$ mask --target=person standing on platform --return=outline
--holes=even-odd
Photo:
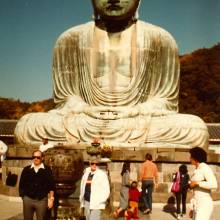
[[[205,150],[199,147],[195,147],[191,149],[190,150],[190,160],[191,164],[195,166],[196,168],[191,178],[191,181],[189,185],[192,190],[193,188],[193,192],[194,194],[191,203],[192,206],[190,212],[190,217],[194,220],[209,220],[211,216],[213,209],[213,203],[211,195],[211,190],[216,189],[217,187],[217,181],[215,176],[211,168],[206,164],[207,158],[207,154]]]
[[[105,209],[105,205],[108,198],[110,194],[110,188],[107,173],[97,167],[99,162],[97,158],[92,158],[90,161],[90,167],[86,168],[81,180],[80,191],[80,195],[79,199],[81,208],[84,208],[84,214],[86,218],[86,220],[100,220],[101,218],[101,210]]]
[[[148,214],[152,212],[152,194],[154,187],[157,188],[158,182],[158,170],[156,165],[152,160],[152,155],[148,153],[145,156],[145,161],[142,165],[140,171],[140,177],[139,179],[142,183],[142,193],[141,198],[143,202],[144,208],[143,212],[144,214]]]
[[[54,144],[50,143],[46,137],[45,139],[44,137],[43,142],[39,147],[39,150],[42,152],[44,152],[48,150],[49,148],[53,148],[54,146]]]
[[[180,216],[182,216],[186,214],[186,203],[187,193],[189,186],[189,176],[187,168],[188,167],[184,164],[183,164],[179,166],[179,171],[175,173],[173,177],[173,181],[175,181],[179,174],[180,183],[180,187],[179,191],[175,193],[176,201],[176,205],[177,211],[176,209],[177,215],[177,219],[180,219]],[[181,213],[180,206],[182,200],[182,211]]]
[[[6,153],[8,149],[7,145],[2,141],[0,139],[0,165],[2,161],[3,163],[3,161],[6,157]]]
[[[124,162],[123,165],[121,173],[122,179],[120,194],[120,200],[119,207],[114,211],[113,215],[115,218],[119,217],[120,213],[124,210],[127,209],[128,205],[128,199],[130,183],[130,163],[128,162]]]
[[[33,220],[34,213],[36,213],[37,220],[45,220],[48,207],[50,210],[53,206],[54,200],[54,196],[55,184],[51,169],[43,164],[43,153],[39,150],[35,150],[32,155],[33,160],[31,165],[26,166],[22,171],[20,180],[19,185],[19,194],[22,198],[23,202],[23,210],[24,220]]]

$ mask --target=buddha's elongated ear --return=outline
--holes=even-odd
[[[100,20],[100,16],[96,10],[94,10],[94,12],[92,16],[92,19],[96,22]]]
[[[142,0],[139,0],[138,5],[138,6],[135,13],[132,18],[132,20],[136,22],[139,18],[139,9],[141,1]]]

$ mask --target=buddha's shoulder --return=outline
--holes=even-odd
[[[91,30],[94,26],[94,22],[91,21],[89,22],[75,26],[72,27],[63,32],[59,37],[58,40],[62,40],[66,38],[71,37],[71,38],[75,36],[75,37],[82,36],[82,34],[87,32]]]
[[[143,31],[143,33],[148,35],[150,34],[151,36],[155,36],[156,38],[159,37],[164,39],[168,39],[173,41],[174,39],[173,37],[168,31],[161,27],[154,24],[149,23],[144,21],[138,21],[138,23],[139,29]]]

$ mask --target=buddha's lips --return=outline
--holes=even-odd
[[[111,10],[121,10],[122,8],[122,7],[116,4],[110,4],[110,5],[106,7],[106,9]]]

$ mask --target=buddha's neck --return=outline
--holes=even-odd
[[[96,20],[96,25],[100,28],[107,31],[109,33],[116,33],[121,32],[128,28],[135,23],[136,23],[136,20],[134,20],[131,18],[132,19],[120,20],[122,21],[107,20],[101,19],[97,21]]]

